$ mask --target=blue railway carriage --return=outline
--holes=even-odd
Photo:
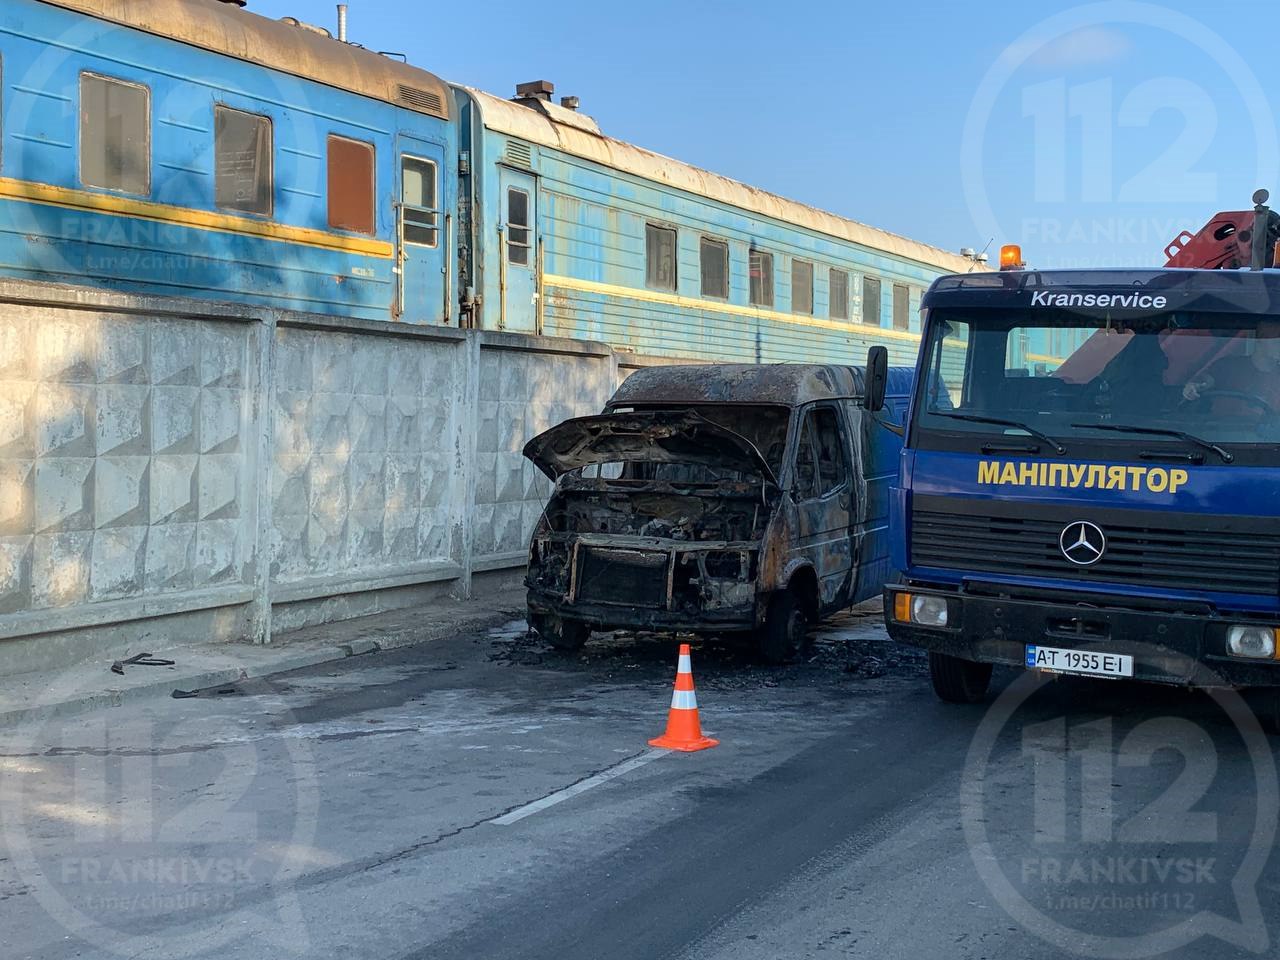
[[[642,356],[742,362],[858,361],[871,342],[886,342],[895,363],[911,364],[917,351],[919,295],[936,276],[973,269],[971,260],[799,204],[604,136],[592,118],[550,100],[550,84],[528,84],[514,102],[465,88],[294,21],[273,21],[218,0],[2,0],[0,21],[0,275],[158,295],[200,297],[333,316],[510,330],[600,340]]]
[[[99,286],[146,294],[192,296],[366,319],[455,324],[457,127],[450,88],[432,75],[295,23],[272,21],[216,0],[5,0],[0,7],[3,143],[0,152],[0,272],[18,278]]]
[[[462,182],[463,208],[474,246],[464,260],[469,322],[478,326],[599,340],[639,355],[735,362],[860,362],[869,343],[887,344],[893,364],[914,365],[918,341],[918,306],[924,290],[938,276],[976,269],[972,260],[809,207],[602,135],[594,119],[551,100],[550,84],[525,84],[512,102],[466,87],[454,87],[468,172]]]

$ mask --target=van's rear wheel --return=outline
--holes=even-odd
[[[930,651],[929,660],[931,681],[936,695],[942,700],[949,703],[970,704],[982,701],[987,694],[992,674],[992,666]]]
[[[755,633],[756,648],[761,659],[768,664],[778,665],[799,654],[804,647],[807,621],[802,605],[792,590],[785,590],[774,594],[769,603],[765,622]]]
[[[527,618],[529,627],[555,649],[566,652],[573,652],[582,648],[590,635],[590,628],[584,623],[530,611]]]

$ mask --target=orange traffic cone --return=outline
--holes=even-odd
[[[702,735],[691,668],[690,644],[680,644],[678,666],[673,695],[665,735],[648,741],[650,746],[691,752],[716,746],[720,741]]]

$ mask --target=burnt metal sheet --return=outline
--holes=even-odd
[[[356,46],[283,22],[272,20],[215,0],[48,0],[51,4],[114,23],[119,24],[341,89],[379,99],[403,108],[447,120],[450,115],[451,94],[447,85],[433,74]]]
[[[610,406],[686,403],[741,403],[795,406],[816,400],[859,396],[863,388],[863,374],[860,368],[841,365],[797,364],[709,364],[652,367],[639,370],[624,381],[610,400]]]
[[[552,479],[586,465],[629,461],[705,464],[750,471],[777,485],[774,473],[758,449],[746,438],[691,411],[648,411],[623,414],[607,414],[570,419],[536,436],[525,445],[523,454]]]

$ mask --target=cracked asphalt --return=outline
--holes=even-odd
[[[973,707],[945,706],[932,696],[922,655],[888,643],[873,605],[822,624],[810,652],[785,668],[764,668],[731,642],[696,642],[692,659],[704,727],[722,746],[694,754],[652,753],[645,742],[663,730],[677,650],[673,637],[620,633],[594,639],[579,655],[557,654],[517,623],[170,700],[140,703],[7,733],[0,751],[0,900],[5,957],[97,957],[606,958],[951,957],[1127,956],[1232,957],[1275,952],[1277,873],[1271,857],[1277,808],[1274,750],[1227,698],[1115,683],[1060,681],[1039,685],[1012,670],[998,677],[999,700]]]

